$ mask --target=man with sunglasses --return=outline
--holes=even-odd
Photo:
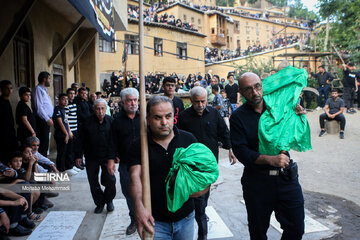
[[[258,126],[261,115],[266,111],[266,104],[263,99],[263,94],[262,83],[260,79],[256,74],[248,72],[243,74],[240,78],[239,87],[241,95],[245,97],[246,102],[233,113],[230,120],[230,127],[231,141],[234,154],[245,167],[241,181],[243,188],[243,195],[247,209],[248,219],[248,225],[251,239],[262,240],[267,240],[266,234],[269,227],[271,213],[274,211],[277,219],[280,223],[283,230],[282,240],[294,240],[301,239],[304,232],[304,201],[302,191],[297,177],[290,179],[286,179],[281,176],[280,172],[290,164],[290,159],[288,153],[280,153],[274,156],[261,154],[259,152]]]

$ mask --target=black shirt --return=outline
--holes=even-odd
[[[17,149],[18,145],[15,132],[14,121],[11,104],[10,104],[9,100],[5,99],[1,96],[0,97],[0,148],[1,152],[0,156],[1,160],[5,161],[6,154]]]
[[[84,100],[78,97],[75,100],[76,105],[77,103],[77,113],[78,125],[81,129],[82,124],[92,115],[90,111],[90,107],[87,101]]]
[[[174,124],[177,124],[177,120],[179,115],[183,110],[184,112],[184,105],[182,99],[176,96],[175,95],[173,99],[172,99],[174,107]]]
[[[235,83],[232,85],[229,84],[225,86],[225,90],[227,95],[227,97],[230,101],[231,104],[236,104],[237,102],[237,94],[239,91],[239,86]]]
[[[318,84],[319,86],[326,85],[327,85],[326,81],[328,80],[331,81],[335,78],[334,77],[331,73],[327,72],[324,72],[323,74],[320,72],[316,74],[312,73],[310,74],[318,80]]]
[[[133,119],[129,118],[124,110],[121,110],[115,119],[112,125],[112,134],[114,142],[114,148],[116,156],[120,158],[120,163],[125,164],[128,162],[129,154],[130,149],[132,145],[140,135],[140,115],[138,111],[136,113]]]
[[[216,108],[208,106],[204,110],[203,115],[199,116],[192,106],[185,110],[179,115],[177,127],[184,130],[193,133],[197,140],[205,145],[212,151],[218,161],[218,144],[219,140],[223,145],[223,148],[227,149],[231,148],[230,138],[230,134],[225,122]]]
[[[355,84],[356,80],[355,80],[357,76],[357,73],[349,71],[349,69],[345,69],[347,70],[343,71],[343,85],[344,87],[348,87],[355,88]]]
[[[28,121],[33,129],[36,130],[36,121],[33,113],[30,108],[25,102],[21,101],[20,100],[16,108],[16,122],[18,126],[18,128],[17,135],[20,140],[24,140],[28,137],[33,135],[32,134],[24,124],[21,117],[26,116]]]
[[[94,160],[100,162],[104,162],[110,159],[114,159],[115,157],[113,146],[113,141],[111,131],[111,127],[113,120],[111,116],[105,115],[102,125],[99,121],[95,114],[87,119],[80,131],[81,131],[78,144],[75,153],[76,158],[81,158],[83,152],[87,160]]]
[[[279,169],[268,165],[261,165],[255,164],[256,159],[261,155],[258,151],[259,151],[259,147],[258,128],[259,120],[262,114],[266,110],[265,107],[262,113],[255,112],[253,108],[246,102],[234,112],[231,116],[230,122],[231,136],[231,141],[233,148],[234,154],[237,158],[246,168],[265,169]]]
[[[194,204],[192,198],[185,202],[181,208],[174,213],[170,212],[167,208],[166,188],[166,184],[165,180],[170,170],[173,160],[173,156],[177,148],[185,148],[193,143],[197,142],[194,136],[190,133],[178,129],[174,126],[174,136],[166,150],[152,139],[150,131],[148,131],[149,166],[150,172],[151,200],[153,217],[158,221],[169,222],[175,222],[182,219],[191,213],[194,209]],[[141,164],[141,159],[140,140],[139,137],[131,149],[129,167]]]
[[[54,135],[55,138],[65,138],[66,136],[63,132],[61,128],[59,122],[58,124],[57,118],[60,118],[64,126],[67,133],[69,134],[68,129],[68,121],[66,117],[66,115],[65,108],[61,108],[60,106],[56,106],[54,109],[53,117],[52,117],[54,121],[54,126],[55,130]]]

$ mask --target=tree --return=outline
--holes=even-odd
[[[329,17],[331,23],[330,24],[329,40],[335,45],[342,50],[349,52],[351,60],[355,62],[360,62],[360,22],[358,17],[360,10],[360,1],[346,0],[319,0],[319,6],[320,8],[319,13],[323,20]],[[325,28],[321,28],[319,36],[319,45],[324,44],[325,34]]]
[[[231,7],[235,6],[234,5],[234,0],[216,0],[216,5],[219,6],[225,6],[229,5]]]

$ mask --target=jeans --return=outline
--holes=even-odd
[[[167,222],[155,221],[155,231],[154,240],[189,240],[193,239],[194,235],[194,225],[195,223],[194,218],[195,214],[193,210],[187,217],[186,217],[176,222]]]
[[[130,182],[130,178],[127,164],[124,164],[120,163],[119,166],[120,183],[122,191],[123,194],[126,200],[129,211],[129,215],[131,219],[131,222],[135,222],[134,207],[133,209],[132,201],[131,199],[129,186]]]
[[[301,240],[304,232],[304,220],[305,216],[304,209],[304,200],[301,188],[297,178],[290,180],[286,180],[281,176],[271,176],[256,172],[245,168],[241,181],[243,188],[243,194],[248,215],[248,226],[251,240],[267,240],[266,234],[269,227],[271,213],[274,211],[276,219],[278,220],[283,230],[281,240]]]
[[[326,113],[322,113],[324,114],[321,114],[319,119],[320,121],[320,125],[321,129],[324,129],[325,127],[325,120],[330,121],[335,120],[340,122],[340,127],[341,131],[344,131],[345,127],[346,121],[344,114],[340,114],[336,116],[336,117],[332,119],[328,117]]]
[[[230,105],[231,107],[231,114],[237,109],[236,104],[232,104]]]
[[[330,91],[330,87],[327,85],[326,85],[322,87],[321,86],[318,88],[319,96],[318,95],[317,100],[318,106],[323,107],[325,106],[325,103],[328,98],[328,96]],[[324,101],[322,101],[322,95],[324,95]]]

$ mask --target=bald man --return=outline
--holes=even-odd
[[[233,112],[230,120],[231,140],[234,154],[245,167],[241,181],[243,188],[243,193],[248,215],[248,225],[251,239],[262,240],[267,240],[266,233],[268,229],[271,215],[273,211],[283,230],[282,240],[294,240],[301,239],[304,232],[304,201],[302,192],[297,175],[291,179],[287,179],[281,174],[282,170],[290,164],[289,153],[280,153],[273,156],[260,154],[259,149],[258,126],[261,115],[266,111],[266,104],[263,99],[263,94],[262,83],[258,75],[251,73],[245,73],[240,77],[239,86],[241,95],[245,97],[246,103]]]

